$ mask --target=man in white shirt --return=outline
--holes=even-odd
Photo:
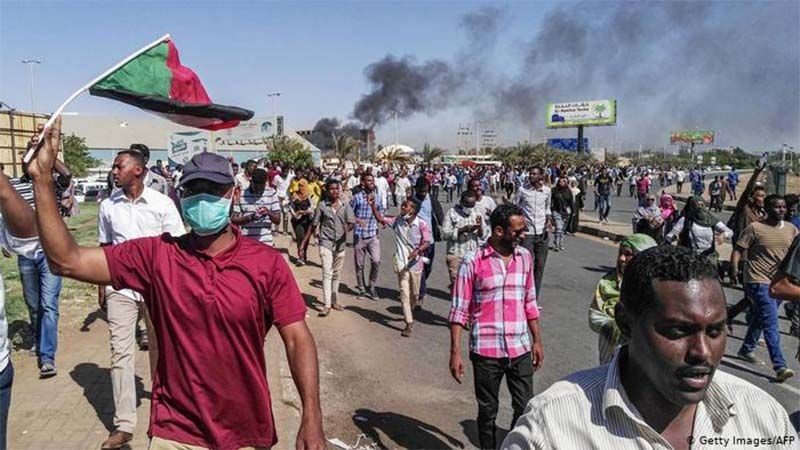
[[[250,187],[250,178],[252,173],[256,168],[256,162],[252,160],[247,160],[241,167],[241,169],[235,176],[236,185],[238,186],[242,193]]]
[[[345,185],[346,189],[345,188],[346,196],[345,201],[348,202],[352,199],[353,193],[353,189],[359,186],[360,182],[360,174],[358,169],[349,176]]]
[[[677,193],[682,193],[682,191],[683,185],[685,181],[686,175],[683,169],[679,168],[676,173],[676,181]]]
[[[530,170],[528,182],[519,189],[511,202],[520,207],[524,213],[527,229],[522,245],[533,255],[534,263],[534,276],[536,287],[537,299],[540,299],[539,294],[542,286],[544,270],[548,253],[548,242],[549,238],[548,231],[553,228],[553,221],[551,211],[551,189],[544,184],[544,172],[541,167],[535,166]]]
[[[408,174],[406,170],[402,170],[395,182],[395,195],[397,199],[398,203],[403,201],[410,195],[411,191],[411,183],[409,179]]]
[[[388,182],[383,171],[379,169],[376,169],[377,175],[375,178],[375,185],[376,191],[382,205],[388,206],[389,183]]]
[[[734,376],[717,370],[726,348],[726,299],[716,269],[707,258],[683,247],[659,246],[640,252],[628,264],[625,270],[620,300],[615,309],[615,319],[628,343],[617,350],[610,364],[572,374],[532,399],[501,447],[505,450],[538,449],[595,449],[750,448],[799,449],[798,437],[784,408],[764,391]]]
[[[490,216],[496,207],[496,203],[492,197],[485,195],[481,186],[480,178],[471,178],[468,184],[468,189],[476,194],[476,201],[475,208],[477,212],[483,216],[483,223],[488,224]],[[488,236],[484,236],[482,242],[485,242]]]
[[[98,241],[101,246],[117,244],[137,238],[158,236],[166,233],[176,236],[184,235],[185,231],[181,217],[173,201],[168,197],[146,186],[144,182],[147,171],[143,154],[132,150],[117,153],[112,169],[112,179],[117,190],[100,204],[98,215]],[[102,445],[101,449],[119,449],[131,441],[136,425],[135,345],[136,325],[140,314],[148,321],[141,294],[130,290],[115,290],[109,286],[98,286],[98,300],[101,305],[106,304],[110,335],[111,353],[111,378],[115,409],[114,422],[115,429]],[[148,322],[147,332],[151,334],[149,351],[151,374],[154,374],[157,357],[157,343]]]
[[[41,251],[36,233],[37,229],[33,209],[10,184],[8,177],[0,172],[0,247],[8,252],[13,252],[28,258],[34,258]],[[11,353],[10,342],[8,338],[8,325],[5,307],[5,289],[2,277],[0,274],[0,448],[6,448],[6,439],[7,421],[10,404],[14,371],[11,359]]]
[[[281,208],[281,218],[283,234],[288,234],[289,210],[288,193],[291,182],[294,178],[294,174],[286,167],[279,169],[279,174],[274,177],[272,182]],[[276,232],[277,230],[277,224],[276,225]]]

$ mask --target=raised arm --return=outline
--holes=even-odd
[[[7,231],[13,236],[19,238],[28,238],[35,237],[37,234],[34,211],[10,183],[9,180],[5,174],[0,173],[0,209]]]
[[[104,251],[98,247],[81,247],[76,243],[59,214],[57,200],[55,196],[53,173],[61,138],[61,117],[57,117],[51,128],[45,130],[42,145],[36,157],[28,166],[28,172],[33,181],[36,209],[36,219],[42,247],[48,259],[50,268],[53,273],[89,283],[106,285],[111,284],[109,268]],[[40,124],[39,131],[43,128]]]

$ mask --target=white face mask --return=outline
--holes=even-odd
[[[474,209],[474,207],[469,207],[469,208],[462,206],[461,205],[461,209],[464,214],[468,216],[471,214]]]

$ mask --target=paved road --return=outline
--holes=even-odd
[[[617,197],[614,192],[610,198],[611,206],[609,217],[609,221],[621,223],[630,224],[633,216],[634,211],[638,208],[638,200],[635,196],[631,198],[628,194],[627,185],[623,190],[621,197]],[[593,210],[594,206],[594,193],[590,190],[587,195],[585,210]],[[715,215],[726,224],[732,213],[724,210],[721,212],[714,212]],[[659,187],[656,192],[657,199],[660,196],[661,188]],[[679,208],[683,208],[684,202],[676,202]],[[687,186],[684,184],[684,195],[687,191]]]
[[[459,385],[450,377],[448,367],[449,335],[446,320],[449,307],[448,278],[443,258],[444,247],[439,245],[424,311],[416,315],[414,335],[409,339],[399,336],[403,325],[396,279],[389,266],[393,243],[388,231],[382,233],[382,258],[385,263],[378,282],[380,300],[359,299],[347,294],[341,297],[346,309],[319,319],[313,311],[309,321],[320,348],[323,407],[327,435],[353,445],[361,432],[381,448],[469,448],[477,445],[475,426],[476,406],[469,363],[464,385]],[[616,247],[592,238],[572,237],[566,240],[567,251],[549,254],[541,299],[545,360],[544,367],[534,376],[535,392],[539,393],[569,373],[594,366],[597,361],[596,336],[587,326],[587,306],[597,280],[613,264]],[[738,325],[729,341],[722,369],[748,380],[770,393],[797,418],[800,407],[800,380],[796,378],[783,384],[773,383],[771,370],[765,367],[753,367],[731,358],[738,348],[745,327]],[[310,281],[301,286],[313,308],[320,307],[316,297],[321,296],[319,267],[312,265],[298,269],[298,277]],[[503,387],[498,425],[508,429],[511,418],[510,399]],[[355,282],[351,250],[349,248],[342,292],[352,293]],[[793,355],[798,342],[786,336],[782,346],[787,357]],[[738,300],[738,292],[729,291],[729,303]],[[782,319],[782,331],[788,331],[788,323]],[[766,359],[766,350],[762,348],[758,352]]]

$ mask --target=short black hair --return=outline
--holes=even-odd
[[[267,173],[264,169],[256,168],[251,174],[251,182],[254,184],[262,184],[267,182]]]
[[[799,204],[800,202],[800,196],[799,196],[795,194],[786,194],[784,198],[786,202],[787,206],[787,208],[791,208]]]
[[[414,208],[414,212],[415,214],[419,212],[421,205],[419,201],[412,197],[410,197],[403,200],[403,203],[408,203]]]
[[[462,192],[460,199],[462,201],[466,200],[468,198],[473,198],[477,200],[477,193],[476,193],[471,190],[466,190]]]
[[[764,201],[764,205],[767,207],[774,207],[775,202],[779,201],[780,200],[784,200],[784,197],[781,196],[776,194],[772,194],[772,195],[767,196]]]
[[[239,166],[239,164],[235,162],[232,162],[231,165],[232,169],[233,167],[238,168]]]
[[[330,187],[334,185],[338,185],[341,186],[341,182],[338,180],[334,178],[328,178],[325,183],[325,190],[327,191]]]
[[[421,176],[417,178],[415,185],[415,189],[423,189],[428,188],[430,187],[430,183],[428,179],[424,176]]]
[[[144,158],[145,162],[145,164],[149,161],[150,155],[150,151],[148,147],[144,144],[138,143],[134,143],[129,146],[129,150],[135,151],[140,153]]]
[[[766,190],[765,186],[761,185],[756,185],[753,189],[751,195],[753,194],[757,191],[766,191]]]
[[[499,226],[506,230],[510,225],[510,218],[513,216],[524,216],[522,209],[516,205],[512,204],[501,204],[494,209],[490,217],[490,223],[492,230]]]
[[[117,156],[123,155],[127,155],[134,159],[135,163],[140,167],[145,168],[146,162],[144,155],[140,152],[136,150],[122,150],[117,153]]]
[[[672,281],[687,282],[691,280],[701,280],[710,279],[720,283],[719,272],[706,256],[700,255],[693,250],[681,246],[663,245],[645,250],[635,255],[625,268],[623,277],[620,301],[633,316],[638,316],[648,309],[656,306],[656,293],[654,287],[654,281]]]
[[[372,174],[368,171],[365,171],[361,174],[360,179],[362,181],[366,179],[366,177],[372,177],[374,178]]]

